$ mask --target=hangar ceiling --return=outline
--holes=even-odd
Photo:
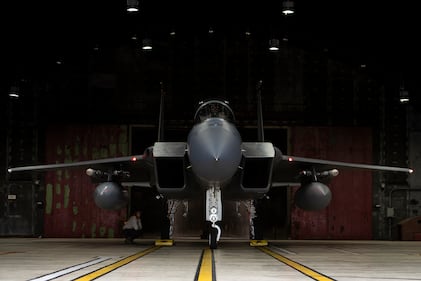
[[[418,21],[413,15],[416,10],[411,1],[403,1],[398,4],[384,1],[357,2],[353,1],[295,1],[296,14],[286,17],[280,13],[282,0],[272,1],[195,1],[160,1],[140,0],[140,11],[135,15],[128,15],[125,9],[126,2],[122,0],[116,1],[104,1],[95,0],[91,1],[15,2],[10,9],[9,17],[14,21],[7,28],[9,52],[15,50],[16,54],[33,56],[33,51],[42,52],[53,51],[58,53],[64,48],[80,51],[92,42],[101,41],[117,44],[126,38],[129,32],[149,32],[156,36],[164,37],[169,33],[171,25],[192,37],[192,32],[199,33],[202,25],[221,25],[225,27],[239,25],[243,27],[256,26],[256,33],[288,33],[291,44],[327,49],[345,56],[361,54],[375,55],[378,59],[406,63],[417,51],[416,36]]]
[[[15,1],[8,11],[13,23],[6,28],[6,48],[3,67],[7,76],[2,87],[6,93],[10,85],[31,80],[31,85],[42,88],[39,95],[45,95],[48,106],[63,102],[63,97],[80,102],[70,102],[72,106],[82,105],[81,109],[91,110],[95,107],[108,106],[104,101],[110,95],[105,89],[114,87],[118,82],[111,74],[117,70],[127,76],[126,86],[120,91],[135,92],[141,87],[148,88],[147,94],[159,91],[158,80],[164,80],[168,83],[179,83],[174,81],[194,79],[195,72],[191,71],[182,76],[168,74],[168,64],[172,53],[176,57],[177,71],[184,68],[183,63],[193,63],[188,60],[188,54],[200,56],[199,63],[228,63],[237,64],[240,69],[244,63],[241,56],[229,60],[229,55],[244,52],[251,49],[255,59],[253,80],[259,79],[262,73],[273,67],[271,59],[266,56],[268,40],[278,37],[282,44],[295,49],[341,62],[353,69],[363,65],[368,73],[385,81],[394,81],[397,86],[404,84],[411,94],[419,90],[417,71],[420,57],[416,34],[418,23],[413,15],[414,5],[408,1],[399,3],[340,1],[295,1],[296,14],[286,17],[280,13],[282,1],[198,1],[194,2],[174,1],[139,1],[140,11],[135,14],[127,14],[125,1],[65,1],[21,3]],[[147,56],[138,52],[141,40],[146,37],[151,38],[155,49]],[[99,96],[87,97],[83,91],[85,84],[98,86]],[[202,76],[215,74],[219,70],[218,66],[203,66]],[[225,83],[234,77],[225,77],[219,90],[231,90]],[[241,48],[240,44],[250,44],[243,40],[246,35],[251,41],[251,47]],[[141,69],[146,63],[150,64],[146,75]],[[155,97],[145,97],[145,101],[155,101]],[[51,92],[62,91],[62,97]],[[187,87],[188,80],[178,88]],[[205,80],[205,84],[212,85],[212,81]],[[151,85],[143,80],[154,80]],[[221,60],[221,52],[226,53]]]

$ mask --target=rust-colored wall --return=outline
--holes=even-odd
[[[95,186],[85,174],[84,169],[70,169],[47,172],[46,177],[46,196],[44,234],[47,237],[120,237],[122,221],[126,218],[126,209],[118,211],[108,211],[98,208],[94,203],[92,194]],[[317,212],[309,212],[303,211],[293,206],[291,212],[291,238],[299,239],[371,239],[372,235],[371,224],[371,212],[372,190],[371,172],[353,169],[340,169],[340,175],[332,181],[331,186],[333,197],[331,204],[325,210]],[[95,159],[117,156],[128,155],[128,126],[108,126],[83,126],[51,127],[47,130],[46,141],[46,162],[51,163]],[[290,154],[301,156],[314,157],[342,161],[372,163],[371,130],[364,128],[323,128],[297,127],[290,130]]]
[[[126,215],[126,209],[115,211],[103,210],[96,206],[93,200],[93,193],[95,186],[85,174],[85,169],[69,169],[48,172],[45,179],[46,193],[44,236],[49,237],[117,237],[121,235],[121,227]],[[48,128],[46,135],[46,163],[71,162],[127,155],[128,149],[127,126],[95,126],[57,126]]]
[[[330,185],[333,197],[331,203],[326,209],[315,212],[310,212],[299,209],[293,205],[291,212],[291,238],[296,239],[372,239],[372,181],[371,172],[358,169],[349,169],[341,168],[339,176],[332,180]],[[297,127],[290,130],[290,154],[298,156],[319,158],[339,161],[365,163],[372,163],[372,143],[371,130],[366,128],[329,128]],[[293,188],[291,196],[297,190]]]

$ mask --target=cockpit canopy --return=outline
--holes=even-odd
[[[195,123],[199,123],[209,118],[221,118],[226,120],[232,123],[235,122],[235,117],[233,111],[229,106],[227,101],[216,99],[205,101],[200,102],[197,110],[194,117]]]

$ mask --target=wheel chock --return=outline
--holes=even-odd
[[[250,240],[250,246],[254,247],[267,246],[268,246],[268,241],[266,240]]]
[[[159,240],[155,240],[155,246],[173,246],[174,242],[174,240],[170,239],[161,239]]]

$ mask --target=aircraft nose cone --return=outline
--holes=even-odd
[[[193,170],[198,177],[206,181],[215,182],[223,182],[228,180],[235,174],[241,159],[241,140],[236,128],[224,120],[217,119],[215,120],[208,120],[200,124],[195,126],[189,135],[188,142],[188,150],[190,162]]]

